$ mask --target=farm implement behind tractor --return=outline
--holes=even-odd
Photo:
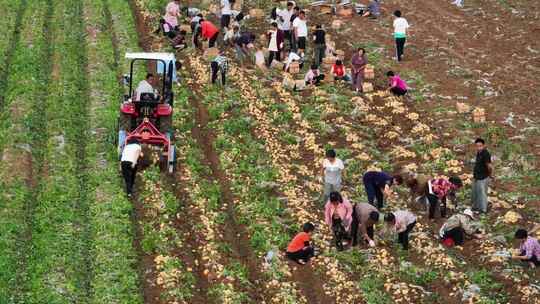
[[[175,148],[172,142],[173,138],[172,120],[173,100],[172,84],[176,76],[176,62],[174,54],[170,53],[126,53],[125,58],[131,61],[129,75],[124,75],[124,84],[129,87],[128,94],[124,95],[120,110],[118,122],[118,152],[120,157],[126,143],[131,139],[137,139],[144,148],[148,148],[159,153],[160,169],[173,173],[175,169],[176,161]],[[150,70],[159,82],[156,93],[147,93],[137,94],[132,81],[136,75],[146,74]],[[137,68],[144,70],[142,74]]]

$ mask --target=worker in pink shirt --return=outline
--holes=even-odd
[[[334,234],[336,245],[339,250],[343,250],[344,240],[349,238],[352,220],[353,207],[352,206],[348,199],[342,197],[339,192],[331,192],[328,201],[325,206],[325,222],[332,230]]]
[[[173,27],[179,26],[178,25],[178,16],[180,16],[180,0],[174,0],[167,4],[166,9],[165,19],[167,20],[167,18]]]
[[[408,88],[406,83],[401,79],[399,75],[397,75],[392,71],[386,72],[389,79],[389,91],[395,95],[396,96],[404,96],[407,92]]]
[[[384,220],[388,226],[393,228],[398,235],[398,241],[402,246],[403,250],[408,250],[409,234],[412,230],[416,224],[416,216],[412,213],[406,210],[398,210],[393,212],[387,213]]]

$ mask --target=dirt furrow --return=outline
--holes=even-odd
[[[121,55],[120,55],[118,39],[116,32],[114,29],[114,23],[111,12],[109,7],[108,0],[102,0],[103,7],[105,20],[105,25],[110,35],[113,48],[114,57],[113,66],[116,72],[118,80],[121,84],[121,78],[123,74],[119,67],[120,65]]]
[[[229,181],[223,170],[217,153],[214,148],[215,137],[208,125],[209,121],[209,113],[205,106],[200,103],[200,91],[195,88],[192,88],[195,95],[189,99],[191,105],[195,111],[195,123],[192,130],[192,134],[198,144],[203,150],[205,159],[213,174],[211,178],[219,182],[221,193],[223,195],[221,203],[227,205],[227,216],[224,225],[224,239],[233,249],[233,258],[245,264],[248,268],[248,277],[251,283],[257,288],[251,291],[251,300],[263,301],[263,286],[259,277],[259,268],[257,264],[257,258],[249,246],[249,241],[247,231],[237,223],[234,207],[234,196],[231,190]]]
[[[8,78],[10,71],[11,64],[12,58],[16,49],[17,44],[20,38],[21,27],[22,25],[23,17],[26,11],[27,4],[27,0],[21,0],[19,7],[17,11],[13,32],[5,52],[3,66],[0,67],[0,112],[3,111],[4,103],[5,96]]]

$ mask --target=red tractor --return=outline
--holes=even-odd
[[[176,162],[175,147],[172,142],[173,134],[172,122],[173,100],[173,94],[172,87],[176,77],[176,61],[173,53],[126,53],[125,58],[130,59],[130,75],[124,75],[124,84],[129,87],[128,94],[124,95],[123,101],[121,105],[118,129],[118,150],[120,157],[127,141],[136,138],[143,147],[148,147],[159,153],[160,167],[171,173],[175,171]],[[133,82],[134,77],[142,78],[140,84],[134,89]],[[151,78],[152,82],[145,79],[144,74]],[[153,73],[145,73],[149,71]]]

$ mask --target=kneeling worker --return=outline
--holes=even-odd
[[[143,156],[142,149],[137,139],[130,139],[127,144],[124,148],[122,153],[121,162],[121,166],[122,174],[124,178],[126,186],[126,192],[129,198],[131,197],[137,169],[137,163],[139,158]]]

